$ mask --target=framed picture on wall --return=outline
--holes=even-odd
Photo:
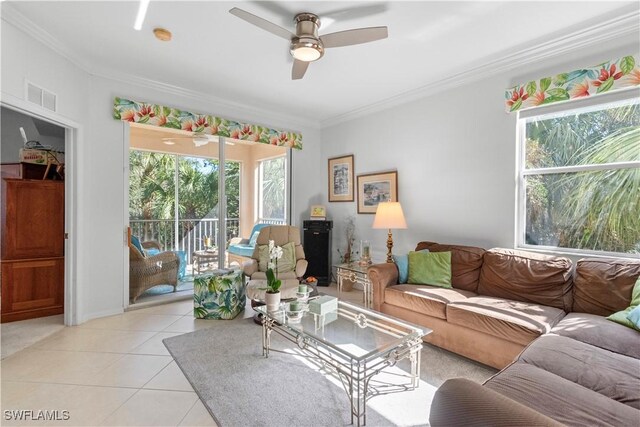
[[[357,179],[358,199],[358,214],[375,214],[377,207],[380,202],[398,202],[398,180],[397,171],[390,171],[377,173],[358,175]]]
[[[328,159],[328,186],[329,202],[350,202],[354,201],[354,155],[346,155],[348,156],[337,157]]]

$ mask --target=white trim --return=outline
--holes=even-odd
[[[615,258],[640,259],[640,254],[626,253],[612,252],[588,250],[584,249],[579,250],[575,249],[558,247],[523,244],[515,246],[518,249],[547,254],[568,256],[581,257]]]
[[[262,118],[266,121],[273,121],[277,123],[285,123],[295,127],[309,127],[316,130],[320,128],[318,121],[302,118],[291,114],[279,113],[269,108],[258,108],[254,106],[221,98],[216,95],[193,90],[155,80],[104,68],[91,66],[53,35],[40,27],[8,3],[3,1],[1,19],[17,28],[54,51],[82,70],[93,76],[156,90],[161,92],[215,105],[222,111],[228,108],[247,112]],[[242,122],[251,121],[223,115],[224,117]],[[263,123],[267,127],[283,128],[287,126],[274,126],[273,124]]]
[[[631,161],[627,162],[609,163],[572,166],[554,167],[545,168],[527,169],[521,171],[524,176],[566,173],[590,171],[610,170],[614,170],[632,168],[640,168],[640,161]]]
[[[534,46],[527,49],[520,49],[513,53],[471,68],[465,71],[439,80],[435,80],[428,84],[364,106],[342,114],[323,119],[320,124],[322,128],[345,122],[377,112],[418,100],[428,96],[491,77],[502,72],[533,63],[537,63],[547,58],[557,56],[569,52],[574,52],[584,47],[604,42],[640,31],[640,11],[635,10],[614,18],[558,37],[545,42],[538,43],[530,42]]]
[[[94,319],[110,316],[122,314],[124,313],[124,309],[121,307],[119,308],[100,311],[86,314],[87,315],[83,316],[80,323],[84,323]]]
[[[94,76],[157,90],[195,100],[219,104],[221,111],[228,107],[247,111],[269,120],[290,123],[294,126],[305,126],[315,129],[321,129],[414,101],[434,94],[493,76],[498,73],[569,52],[574,52],[579,49],[636,33],[640,30],[640,11],[634,10],[613,18],[585,27],[585,23],[573,27],[579,29],[546,41],[529,43],[533,46],[527,49],[518,49],[513,53],[507,54],[469,69],[461,73],[434,81],[428,84],[364,106],[317,121],[281,113],[223,99],[212,94],[206,94],[182,87],[111,70],[92,67],[56,38],[12,7],[7,1],[2,4],[2,14],[1,18],[50,48],[83,70]]]
[[[65,232],[69,234],[69,238],[65,240],[64,309],[64,322],[66,326],[76,325],[82,323],[83,314],[81,308],[82,287],[78,285],[79,267],[82,263],[82,253],[77,251],[81,228],[78,204],[81,202],[77,196],[80,182],[78,174],[79,168],[77,160],[79,156],[77,152],[83,140],[83,130],[81,125],[56,113],[38,106],[30,102],[2,93],[0,105],[10,109],[54,124],[65,128],[65,217]]]
[[[123,133],[123,194],[123,211],[122,224],[121,228],[124,235],[123,254],[122,252],[123,262],[123,311],[129,307],[130,295],[130,258],[130,250],[128,246],[129,206],[129,190],[130,180],[129,182],[130,168],[129,156],[130,148],[130,135],[131,127],[129,122],[123,121],[122,131]]]

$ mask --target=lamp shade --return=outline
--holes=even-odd
[[[407,227],[402,208],[400,202],[382,202],[378,204],[373,224],[373,229],[406,229]]]

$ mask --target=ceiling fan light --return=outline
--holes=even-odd
[[[290,49],[291,55],[297,60],[305,62],[311,62],[320,59],[324,53],[324,48],[322,44],[319,40],[312,37],[303,37],[299,38],[296,38],[292,41]]]
[[[295,49],[292,53],[293,57],[298,60],[305,62],[311,62],[317,60],[321,56],[319,51],[311,47],[300,47]]]

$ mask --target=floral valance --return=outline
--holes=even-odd
[[[516,86],[505,91],[505,105],[507,113],[519,110],[582,97],[591,96],[624,88],[640,86],[640,55],[633,56],[627,56],[592,67],[559,74],[553,77],[546,77],[536,81],[532,81]]]
[[[115,97],[113,115],[115,119],[132,122],[211,135],[215,135],[237,139],[297,149],[302,149],[302,134],[274,129],[252,124],[242,123],[210,115],[189,112],[170,107]]]

